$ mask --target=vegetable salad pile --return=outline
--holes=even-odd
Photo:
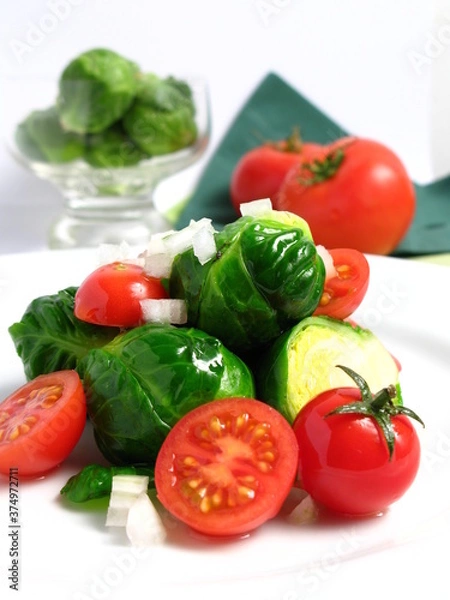
[[[206,218],[182,230],[155,235],[144,252],[132,260],[115,260],[94,270],[81,284],[34,300],[9,330],[29,381],[0,405],[0,472],[7,473],[13,463],[23,475],[38,476],[60,464],[72,451],[83,431],[87,415],[92,425],[96,444],[110,466],[90,465],[71,477],[60,493],[73,503],[110,495],[109,524],[129,526],[132,542],[146,530],[144,523],[155,522],[147,490],[155,487],[158,501],[175,517],[197,531],[213,536],[242,535],[276,516],[293,487],[300,487],[319,509],[354,516],[377,514],[401,497],[411,485],[419,468],[420,446],[413,420],[421,419],[402,403],[398,362],[373,333],[348,319],[363,300],[369,281],[369,264],[362,253],[354,249],[327,250],[315,244],[307,222],[293,213],[274,210],[268,199],[242,204],[242,215],[218,232]],[[67,423],[60,436],[44,436],[55,420]]]

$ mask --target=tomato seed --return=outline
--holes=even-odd
[[[211,503],[209,497],[204,497],[200,503],[199,507],[202,513],[203,512],[204,513],[209,512],[209,511],[211,508]]]
[[[212,495],[211,500],[212,503],[215,508],[217,508],[221,506],[223,501],[223,492],[220,488]]]
[[[255,495],[255,491],[252,489],[248,487],[244,486],[239,486],[238,489],[238,495],[246,499],[254,499]]]
[[[201,481],[200,479],[192,479],[187,482],[187,483],[190,488],[195,489],[200,485]]]
[[[218,417],[213,417],[210,419],[209,426],[210,430],[216,435],[220,435],[222,433],[223,427],[222,423]]]
[[[3,424],[10,416],[10,414],[8,412],[4,411],[0,413],[0,424]]]
[[[3,439],[5,430],[4,429],[0,429],[0,442]]]
[[[349,279],[351,276],[351,267],[348,265],[343,264],[345,265],[339,265],[336,269],[341,279]]]
[[[326,306],[330,303],[332,299],[332,295],[330,292],[326,291],[324,291],[319,302],[319,305],[322,306]]]
[[[19,427],[17,426],[13,428],[9,435],[9,440],[13,441],[18,438],[19,434],[20,434]]]
[[[258,469],[262,472],[264,473],[268,473],[271,469],[272,467],[265,461],[258,461],[257,464]]]

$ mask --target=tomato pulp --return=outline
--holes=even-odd
[[[68,370],[41,375],[18,389],[0,404],[0,472],[7,475],[11,467],[17,469],[19,476],[35,476],[40,475],[59,465],[72,451],[82,434],[86,420],[86,403],[84,391],[78,373]]]
[[[268,405],[256,400],[244,398],[229,398],[210,402],[193,410],[182,418],[169,433],[158,454],[155,469],[155,483],[159,499],[168,511],[197,531],[214,536],[227,536],[244,534],[254,529],[277,514],[292,487],[297,468],[298,450],[296,439],[291,427],[281,414]]]

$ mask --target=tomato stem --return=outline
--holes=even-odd
[[[393,401],[397,394],[396,387],[392,384],[380,390],[375,394],[372,393],[365,379],[350,368],[340,365],[335,365],[350,376],[357,385],[361,394],[361,400],[342,405],[329,412],[325,417],[340,414],[357,414],[373,418],[381,429],[387,444],[389,453],[389,460],[391,460],[393,455],[395,443],[395,435],[392,423],[393,416],[404,415],[417,421],[424,426],[422,419],[412,410],[401,405],[395,404]]]
[[[301,176],[297,179],[300,184],[308,186],[323,182],[334,176],[338,171],[344,159],[345,154],[342,148],[339,148],[329,153],[322,160],[316,159],[311,162],[304,162],[301,166],[302,173],[305,172],[305,177]]]

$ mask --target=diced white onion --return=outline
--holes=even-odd
[[[143,260],[140,258],[135,256],[135,252],[127,242],[124,241],[119,244],[110,244],[104,243],[99,245],[97,255],[97,261],[99,265],[107,264],[118,261],[139,264],[143,265]]]
[[[288,520],[293,523],[300,525],[314,522],[317,518],[318,513],[318,509],[310,495],[306,495],[292,511],[289,515]]]
[[[254,217],[261,216],[272,210],[272,203],[269,197],[264,199],[262,199],[251,201],[246,203],[240,204],[240,211],[242,216],[252,216]]]
[[[216,255],[217,249],[215,238],[215,231],[210,221],[199,229],[194,235],[192,239],[192,243],[194,254],[202,265],[206,263]]]
[[[149,480],[149,476],[139,475],[114,475],[112,481],[112,486],[107,514],[106,521],[106,526],[126,526],[129,510],[136,499],[141,493],[147,491]]]
[[[325,275],[326,280],[327,280],[338,275],[334,265],[333,259],[331,255],[325,247],[321,245],[316,245],[316,249],[318,254],[322,259],[324,263],[325,267],[326,277]]]
[[[181,299],[145,299],[140,301],[144,321],[148,323],[161,323],[181,325],[187,323],[187,313],[186,302]]]
[[[151,277],[162,278],[168,278],[170,274],[174,257],[168,253],[161,252],[145,256],[144,263],[144,270],[147,275]]]
[[[129,540],[133,546],[140,547],[148,547],[153,545],[162,543],[166,538],[166,531],[159,514],[146,492],[142,492],[134,501],[129,511],[126,526],[126,533]]]
[[[161,278],[170,276],[173,261],[176,256],[190,248],[194,248],[194,252],[202,265],[215,255],[216,251],[215,240],[214,236],[215,230],[210,219],[203,218],[197,221],[191,220],[188,226],[178,231],[171,231],[153,235],[143,255],[145,260],[144,269],[148,275]]]

